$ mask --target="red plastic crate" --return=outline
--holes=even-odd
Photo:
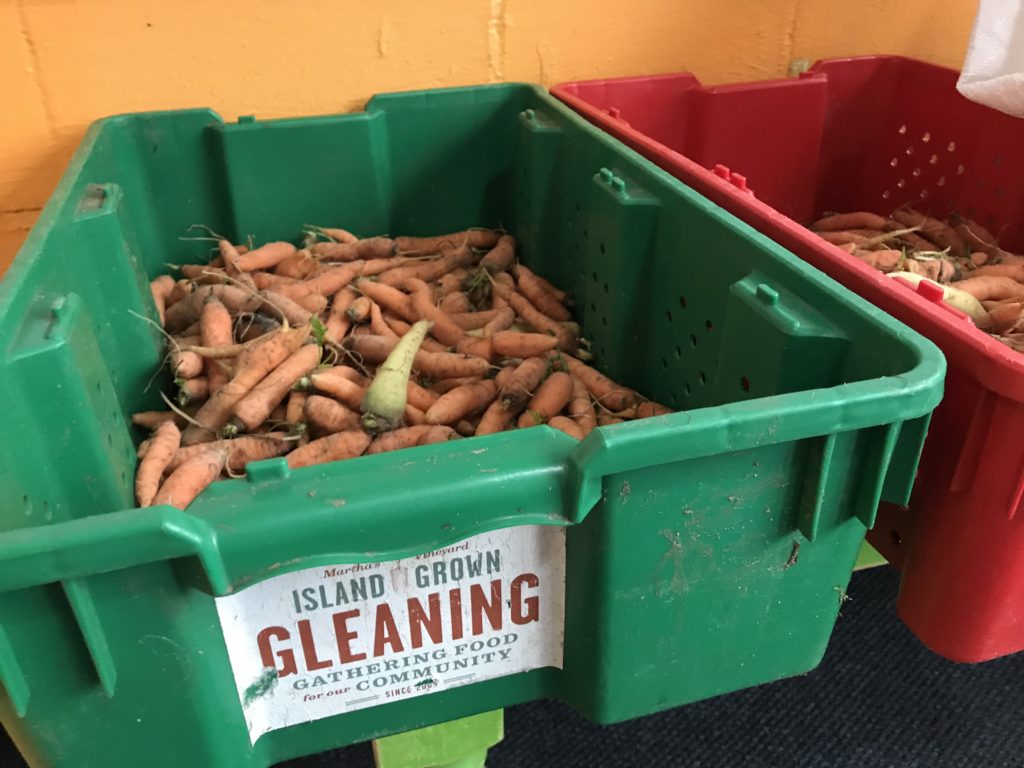
[[[802,227],[826,211],[870,210],[884,214],[908,202],[939,217],[956,210],[996,231],[1004,248],[1024,252],[1024,122],[965,100],[955,89],[956,71],[901,57],[880,56],[820,61],[800,78],[708,87],[689,74],[575,82],[554,87],[551,91],[586,117],[712,200],[935,342],[948,358],[946,396],[934,415],[909,508],[884,507],[870,540],[903,571],[897,613],[925,644],[939,654],[958,661],[982,661],[1024,650],[1024,356],[995,341],[933,295],[919,295],[905,283],[885,277]]]

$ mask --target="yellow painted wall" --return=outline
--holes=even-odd
[[[956,67],[960,66],[978,0],[593,0],[376,0],[372,3],[349,0],[205,0],[0,0],[0,91],[7,115],[0,123],[0,274],[32,224],[90,121],[117,112],[209,105],[229,119],[245,113],[264,117],[345,111],[359,108],[374,92],[509,80],[537,81],[547,86],[563,80],[691,69],[707,83],[784,76],[792,60],[870,53],[900,53]]]

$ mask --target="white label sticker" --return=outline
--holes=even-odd
[[[565,528],[532,524],[481,534],[438,550],[400,560],[310,568],[271,578],[215,601],[252,744],[264,733],[304,722],[538,668],[562,666],[564,628]]]

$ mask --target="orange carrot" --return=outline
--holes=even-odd
[[[969,273],[971,277],[993,276],[1008,277],[1020,282],[1024,282],[1024,264],[992,264],[979,267]]]
[[[843,231],[851,229],[862,228],[881,230],[889,229],[886,218],[873,213],[865,212],[851,212],[831,215],[818,220],[811,225],[811,229],[818,231]]]
[[[886,273],[894,271],[899,269],[904,258],[901,250],[878,250],[876,251],[855,251],[854,254],[857,258],[872,267],[878,270]]]
[[[360,273],[361,261],[332,267],[303,282],[296,292],[302,291],[310,294],[333,295],[350,284]]]
[[[174,305],[189,295],[193,290],[195,286],[190,280],[178,280],[167,296],[165,309]]]
[[[557,297],[549,293],[537,275],[520,263],[513,269],[519,291],[538,309],[547,316],[559,322],[571,320],[571,313],[560,301]]]
[[[365,395],[365,388],[357,381],[353,380],[343,373],[335,372],[335,369],[326,369],[313,373],[309,378],[314,389],[330,395],[345,405],[352,409],[358,410]]]
[[[313,343],[301,347],[281,363],[270,373],[247,393],[233,408],[234,419],[232,423],[238,431],[252,431],[265,421],[273,410],[282,400],[297,380],[311,372],[320,363],[321,349]]]
[[[350,321],[358,323],[364,322],[369,319],[371,306],[373,302],[368,296],[359,296],[352,301],[347,309],[346,313]]]
[[[493,274],[507,270],[515,260],[516,246],[516,239],[510,235],[503,235],[494,246],[482,259],[480,264],[488,273]]]
[[[429,424],[421,424],[400,428],[382,433],[373,440],[366,452],[367,456],[416,446],[419,442],[434,426]]]
[[[967,255],[969,251],[964,241],[953,228],[944,222],[909,208],[893,212],[892,218],[906,227],[920,227],[921,234],[934,242],[941,248],[950,248],[952,255]]]
[[[233,377],[200,407],[194,418],[201,426],[191,425],[184,431],[182,441],[187,446],[211,437],[211,433],[220,429],[230,419],[232,407],[240,400],[269,373],[301,346],[308,336],[309,327],[302,327],[273,332],[250,343],[237,359]]]
[[[424,412],[407,403],[405,407],[404,418],[406,423],[410,425],[421,425],[426,423],[426,421]]]
[[[431,290],[425,282],[416,278],[408,278],[401,286],[412,293],[410,297],[412,310],[415,314],[415,319],[428,320],[432,323],[430,331],[431,335],[442,343],[454,347],[465,335],[461,327],[451,320],[448,315],[434,304]]]
[[[974,277],[952,283],[952,287],[963,290],[972,295],[980,301],[1004,299],[1024,299],[1024,286],[1009,277],[988,276]]]
[[[175,349],[170,352],[170,362],[172,370],[176,378],[185,379],[189,379],[199,376],[203,371],[204,366],[202,357],[193,351],[180,351]]]
[[[424,388],[410,379],[407,385],[407,402],[422,411],[426,412],[433,404],[437,398],[436,394]]]
[[[203,305],[200,319],[201,333],[201,345],[212,348],[225,347],[233,345],[233,322],[231,314],[221,301],[213,297]],[[205,364],[206,375],[209,382],[209,391],[214,394],[229,378],[223,367],[215,359],[206,359]]]
[[[484,412],[477,427],[475,435],[479,436],[497,433],[503,431],[510,425],[517,414],[517,411],[507,409],[501,399],[495,399]]]
[[[298,306],[307,311],[313,315],[319,315],[325,311],[328,305],[328,297],[320,294],[305,294],[293,299]]]
[[[838,231],[834,232],[828,231],[824,231],[816,233],[821,237],[828,242],[837,245],[844,245],[849,244],[862,245],[867,241],[867,237],[847,231]]]
[[[305,249],[301,249],[291,256],[278,263],[274,269],[274,273],[278,275],[299,279],[303,279],[315,273],[320,268],[320,263],[311,254],[309,250]]]
[[[284,242],[270,242],[237,257],[235,261],[238,270],[250,272],[257,270],[264,270],[274,267],[297,252],[296,247],[290,243]]]
[[[578,424],[570,418],[565,416],[555,416],[548,420],[548,425],[565,433],[581,441],[585,436]]]
[[[484,325],[482,330],[485,337],[490,337],[501,331],[505,331],[513,325],[515,321],[515,311],[510,307],[506,307],[498,310],[494,318]]]
[[[486,380],[458,387],[440,396],[425,414],[426,422],[433,424],[454,424],[465,417],[488,406],[497,395],[497,388],[493,380]]]
[[[185,328],[199,320],[203,304],[209,297],[216,297],[232,312],[254,312],[260,305],[259,299],[253,296],[247,291],[232,285],[207,285],[198,288],[166,310],[165,315],[165,326],[168,331],[174,332]]]
[[[485,328],[489,322],[493,321],[499,317],[506,317],[498,314],[503,311],[495,309],[449,315],[450,319],[458,325],[464,330],[472,330]],[[514,310],[512,317],[514,323]]]
[[[636,407],[633,417],[637,419],[648,418],[655,416],[671,414],[672,409],[652,401],[645,401]]]
[[[292,443],[283,439],[285,435],[281,431],[262,434],[241,436],[233,439],[225,439],[178,448],[164,472],[173,472],[184,463],[207,451],[222,449],[227,452],[227,469],[231,472],[241,472],[245,470],[248,463],[274,458],[283,455],[292,447]]]
[[[356,243],[359,239],[357,236],[347,230],[339,228],[316,227],[319,232],[338,243]]]
[[[462,282],[467,275],[466,270],[462,268],[458,268],[443,275],[437,279],[435,291],[438,299],[442,299],[448,294],[462,291]]]
[[[170,275],[161,275],[150,282],[150,288],[152,296],[161,325],[164,325],[164,316],[168,297],[175,286],[175,281]]]
[[[491,339],[472,336],[465,336],[456,346],[456,351],[461,354],[472,355],[494,362],[497,358],[496,352]]]
[[[467,296],[461,291],[449,293],[443,296],[438,303],[438,307],[448,315],[459,313],[467,312],[471,310],[471,305]]]
[[[347,310],[357,297],[356,293],[350,288],[345,288],[335,294],[332,300],[330,311],[325,322],[326,331],[325,338],[335,343],[340,343],[348,331],[351,325],[351,321],[347,314]]]
[[[464,376],[485,377],[491,366],[486,360],[473,356],[445,353],[428,352],[421,349],[416,354],[413,366],[414,370],[437,379],[443,379]],[[370,335],[348,336],[344,346],[367,362],[376,364],[384,361],[397,342],[397,340]]]
[[[992,332],[997,333],[1002,333],[1014,327],[1020,319],[1024,310],[1024,303],[1018,302],[985,302],[985,307],[989,312],[992,319]]]
[[[410,297],[395,287],[381,283],[363,279],[356,282],[356,289],[381,306],[383,310],[390,312],[411,323],[419,319],[414,311]]]
[[[557,347],[558,341],[554,336],[535,333],[523,333],[512,331],[499,331],[490,338],[495,353],[502,357],[513,357],[524,358],[543,355]]]
[[[140,507],[150,506],[157,492],[162,475],[180,445],[181,433],[173,421],[166,421],[159,426],[152,437],[136,472],[135,483],[136,500]]]
[[[537,332],[550,334],[556,337],[558,348],[564,351],[574,352],[577,342],[576,336],[556,321],[535,308],[530,301],[520,294],[495,280],[492,285],[492,291],[497,295],[503,297],[519,316]]]
[[[364,259],[373,259],[384,258],[394,255],[395,249],[394,241],[385,237],[373,237],[358,240],[352,243],[330,242],[322,242],[313,244],[310,248],[311,255],[320,260],[349,262]]]
[[[312,315],[310,311],[302,307],[292,300],[274,291],[265,290],[259,292],[258,296],[262,309],[272,312],[281,316],[294,326],[306,325],[310,322]]]
[[[582,382],[597,402],[611,411],[621,411],[636,405],[640,398],[635,391],[621,386],[606,377],[598,371],[572,356],[563,356],[571,374]]]
[[[155,430],[164,423],[168,421],[178,422],[179,421],[184,422],[179,415],[172,411],[145,411],[134,413],[131,418],[132,424],[150,430]]]
[[[304,410],[305,422],[320,435],[328,434],[353,429],[359,425],[360,417],[358,412],[349,408],[330,398],[319,395],[309,395],[305,401]]]
[[[564,372],[558,371],[549,375],[539,387],[518,421],[518,426],[522,428],[546,423],[551,417],[560,413],[569,402],[573,395],[573,377]]]
[[[308,393],[303,391],[292,391],[288,396],[285,414],[285,421],[291,424],[298,424],[303,422],[304,411],[305,403],[308,398]]]
[[[203,452],[183,463],[165,480],[152,500],[152,505],[170,505],[183,510],[207,487],[217,478],[224,469],[228,452],[222,448],[215,448]]]
[[[187,405],[201,402],[207,399],[210,393],[209,386],[209,382],[208,377],[198,376],[194,378],[176,380],[179,388],[177,398],[178,404],[183,407]],[[211,361],[215,364],[219,364],[221,361]]]
[[[532,396],[539,386],[546,371],[548,362],[546,358],[534,357],[525,360],[515,368],[504,368],[495,379],[499,392],[500,397],[507,409],[513,409],[516,405],[524,403]]]
[[[589,392],[586,387],[578,378],[574,378],[573,396],[567,407],[567,413],[577,424],[584,437],[592,431],[597,425],[597,420]]]
[[[400,338],[400,334],[396,333],[384,319],[380,307],[375,302],[371,302],[370,320],[369,325],[370,330],[373,334],[388,337]]]
[[[624,419],[615,415],[613,412],[601,410],[598,414],[597,419],[598,426],[610,426],[616,424],[624,423]]]
[[[495,231],[483,229],[473,229],[450,234],[430,237],[399,237],[394,240],[397,252],[407,252],[432,253],[437,252],[444,245],[455,246],[466,245],[467,247],[480,249],[493,247],[500,237],[500,233]]]
[[[418,441],[417,445],[427,445],[444,442],[459,438],[459,436],[454,429],[445,425],[427,425],[429,428]]]
[[[362,455],[369,445],[371,440],[370,436],[360,429],[356,429],[331,434],[311,442],[294,450],[286,456],[290,468],[295,469],[316,464],[352,458]]]

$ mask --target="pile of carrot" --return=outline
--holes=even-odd
[[[255,248],[215,236],[217,253],[208,264],[181,266],[180,276],[162,275],[151,282],[151,292],[167,343],[166,363],[174,375],[175,392],[163,395],[169,409],[134,414],[133,423],[151,433],[139,446],[135,487],[138,505],[169,504],[182,509],[217,478],[243,474],[249,462],[284,456],[292,468],[518,428],[548,425],[581,440],[596,427],[670,412],[589,366],[588,344],[571,319],[569,296],[518,261],[514,236],[481,228],[437,237],[357,237],[342,228],[310,228],[300,244],[273,241]]]
[[[894,277],[908,278],[914,281],[929,280],[943,286],[946,301],[969,315],[977,326],[1017,351],[1024,351],[1024,256],[1007,251],[1000,246],[995,235],[983,226],[955,213],[943,221],[907,207],[895,210],[889,217],[869,212],[838,213],[824,216],[809,227],[826,240],[880,271]]]

